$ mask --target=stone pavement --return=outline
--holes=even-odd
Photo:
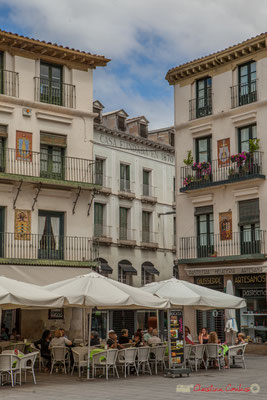
[[[146,375],[138,377],[134,376],[127,377],[127,379],[121,378],[112,378],[108,381],[102,378],[88,382],[85,380],[80,381],[76,375],[71,376],[60,374],[37,374],[37,384],[36,386],[31,383],[31,376],[28,377],[28,383],[24,384],[20,387],[12,388],[9,386],[0,387],[0,399],[7,400],[83,400],[87,399],[98,400],[134,400],[141,399],[148,400],[183,399],[208,400],[225,399],[229,400],[240,399],[267,400],[267,356],[259,356],[247,355],[246,359],[247,363],[247,369],[233,369],[220,371],[211,369],[207,371],[203,370],[196,373],[192,373],[190,377],[178,378],[165,378],[163,375],[153,376]],[[225,389],[230,390],[230,387],[238,389],[240,384],[242,389],[249,388],[254,384],[257,384],[252,387],[255,390],[260,389],[259,393],[229,392],[225,392]],[[221,388],[224,392],[206,392],[194,391],[201,386],[209,389],[213,384],[213,389],[217,388]],[[188,393],[183,393],[187,388],[191,391]]]

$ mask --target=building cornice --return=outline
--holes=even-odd
[[[106,133],[116,137],[119,137],[131,142],[133,142],[151,147],[155,148],[156,149],[169,152],[174,154],[175,150],[172,146],[165,145],[160,143],[137,136],[132,135],[127,133],[116,130],[113,130],[106,127],[100,124],[94,123],[94,128],[96,131]]]
[[[111,60],[99,55],[93,54],[78,50],[72,49],[48,42],[42,41],[16,34],[0,30],[0,50],[7,51],[11,54],[28,58],[39,59],[46,61],[51,61],[66,65],[72,68],[86,70],[89,68],[95,68],[98,66],[105,66]]]
[[[170,85],[174,85],[189,78],[201,76],[206,73],[207,75],[212,70],[220,68],[234,62],[242,62],[243,59],[261,52],[267,48],[267,33],[264,33],[236,45],[229,47],[226,49],[186,63],[173,68],[168,71],[165,78],[166,78]]]

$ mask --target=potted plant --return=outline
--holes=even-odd
[[[259,149],[260,147],[259,143],[260,139],[255,138],[249,140],[249,147],[250,159],[248,164],[249,164],[250,173],[253,174],[260,174],[261,164]]]

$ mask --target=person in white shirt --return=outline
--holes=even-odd
[[[158,337],[158,333],[157,329],[153,329],[152,336],[153,337],[150,337],[147,341],[148,345],[155,345],[161,343],[161,339]]]
[[[148,339],[152,337],[153,327],[149,327],[147,333],[144,334],[144,341],[147,342],[148,342]]]
[[[55,346],[71,346],[72,344],[72,342],[68,339],[66,337],[62,336],[62,331],[58,329],[58,330],[55,331],[55,336],[51,341],[49,347],[51,348]]]

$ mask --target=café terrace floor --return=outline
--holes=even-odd
[[[162,375],[144,375],[137,377],[132,375],[126,378],[111,378],[107,381],[102,378],[95,379],[88,382],[85,380],[79,380],[76,373],[72,376],[59,373],[51,375],[48,373],[37,373],[37,385],[33,385],[31,381],[31,376],[28,377],[28,383],[12,388],[9,386],[0,387],[0,399],[11,400],[19,399],[20,400],[82,400],[86,399],[103,400],[131,400],[142,399],[146,400],[185,399],[227,399],[229,400],[243,398],[247,398],[259,400],[263,399],[267,399],[267,357],[259,355],[246,355],[247,369],[238,368],[218,371],[213,369],[206,370],[201,370],[196,373],[191,373],[190,377],[176,378],[166,378]],[[238,389],[240,384],[242,389],[251,387],[254,383],[253,390],[261,389],[258,393],[229,392],[225,392],[228,384]],[[213,385],[213,388],[222,388],[224,392],[204,392],[194,391],[194,386],[196,390],[199,386],[207,388]],[[182,393],[181,390],[185,390],[189,385],[190,393]]]

